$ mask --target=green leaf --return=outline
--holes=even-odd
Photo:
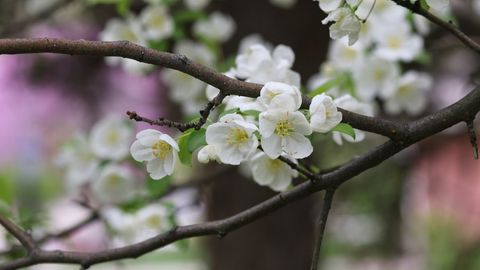
[[[189,136],[188,145],[188,151],[192,153],[199,148],[207,144],[206,141],[205,136],[206,130],[204,129],[199,129],[201,130],[196,130],[192,132],[193,133]]]
[[[430,8],[430,7],[427,2],[426,0],[419,0],[419,1],[421,8],[425,10],[429,10]]]
[[[188,10],[185,10],[177,12],[176,13],[174,16],[174,20],[176,24],[181,23],[186,23],[198,20],[198,19],[202,19],[207,17],[207,16],[204,12],[200,11]]]
[[[353,127],[348,124],[344,123],[341,123],[332,129],[332,131],[335,131],[343,133],[347,135],[348,135],[354,139],[355,139],[355,131]]]
[[[155,196],[161,195],[165,193],[168,189],[170,185],[172,178],[171,176],[167,176],[159,180],[148,179],[146,182],[146,186],[148,191],[150,195]]]
[[[232,109],[226,110],[220,113],[219,118],[220,118],[228,114],[236,113],[240,113],[240,110],[238,108],[234,108]]]
[[[308,94],[309,97],[313,97],[317,95],[321,94],[331,89],[336,86],[340,85],[343,81],[343,77],[338,77],[336,78],[335,78],[326,82]]]
[[[125,16],[129,13],[131,4],[131,0],[118,0],[117,7],[116,5],[117,12],[123,16]]]
[[[190,135],[193,133],[194,129],[190,129],[186,131],[178,138],[179,154],[179,158],[182,164],[190,166],[191,164],[191,159],[192,153],[188,150],[188,146]]]
[[[87,4],[91,5],[104,4],[116,4],[122,0],[87,0]]]
[[[184,132],[178,139],[178,144],[180,149],[179,154],[179,158],[182,164],[186,165],[191,166],[192,153],[201,146],[206,145],[205,136],[205,129],[196,130],[192,128]]]
[[[253,116],[257,119],[260,113],[259,111],[253,110],[246,110],[242,112],[239,113],[245,116]]]
[[[168,46],[168,42],[165,40],[162,40],[158,41],[149,41],[148,43],[148,47],[154,49],[158,51],[167,51]]]

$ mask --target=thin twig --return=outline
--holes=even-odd
[[[325,230],[327,221],[333,200],[336,188],[331,188],[326,190],[321,211],[319,218],[317,222],[317,226],[315,230],[316,232],[316,236],[313,249],[313,253],[311,265],[310,270],[317,270],[318,264],[319,266],[320,253],[324,235]]]
[[[445,21],[428,11],[422,8],[419,0],[413,3],[407,0],[391,0],[399,5],[408,9],[414,13],[421,15],[427,19],[448,31],[460,40],[464,44],[475,52],[480,54],[480,45],[474,41],[463,32],[450,22]]]
[[[29,253],[33,252],[36,248],[36,246],[33,240],[30,235],[14,223],[12,222],[7,218],[1,215],[0,216],[0,224],[12,235],[18,240],[27,251]]]
[[[192,128],[198,130],[206,123],[211,112],[216,107],[221,104],[224,98],[225,98],[225,94],[219,93],[213,100],[208,102],[204,109],[200,111],[200,119],[196,121],[188,123],[177,122],[162,118],[160,118],[157,120],[153,120],[139,115],[134,111],[127,111],[127,114],[130,119],[139,122],[143,122],[147,123],[151,125],[164,126],[173,127],[177,129],[182,132]]]

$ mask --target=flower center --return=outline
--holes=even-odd
[[[106,180],[106,183],[109,188],[113,188],[119,185],[121,181],[121,179],[118,175],[112,174],[113,175],[109,175]]]
[[[117,132],[111,131],[109,133],[108,131],[107,137],[107,139],[106,137],[108,143],[113,145],[118,143],[119,139],[119,136]]]
[[[393,49],[400,49],[402,44],[402,38],[398,36],[392,36],[387,39],[388,46]]]
[[[275,160],[270,160],[267,164],[267,168],[270,172],[274,172],[278,171],[281,166],[282,166],[283,162],[279,159],[273,159]]]
[[[162,219],[157,215],[151,215],[146,221],[149,227],[152,228],[160,228],[162,223]]]
[[[164,141],[159,141],[152,146],[153,154],[156,157],[160,159],[164,159],[171,150],[171,145],[170,145]]]
[[[243,129],[237,127],[235,128],[230,128],[226,140],[228,144],[238,146],[243,143],[247,141],[249,137],[246,131]]]
[[[279,136],[284,137],[284,136],[288,136],[293,130],[291,123],[287,120],[279,120],[281,121],[277,122],[275,129],[275,133]]]

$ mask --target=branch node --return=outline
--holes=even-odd
[[[217,233],[217,237],[220,239],[224,238],[227,234],[227,232],[222,230],[219,230]]]
[[[466,121],[468,133],[472,147],[473,151],[474,159],[477,160],[479,159],[479,155],[478,146],[475,128],[474,123],[474,119],[472,119],[467,121]]]

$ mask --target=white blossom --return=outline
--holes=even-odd
[[[327,13],[331,12],[335,10],[340,7],[340,5],[342,2],[342,0],[318,0],[319,5],[320,9]]]
[[[360,41],[350,46],[347,41],[346,37],[336,40],[332,41],[329,48],[328,55],[328,59],[330,64],[337,69],[342,70],[352,70],[363,62],[365,57],[365,53],[366,49]]]
[[[147,161],[147,171],[149,172],[152,179],[161,179],[167,175],[171,175],[173,172],[179,149],[178,145],[175,140],[168,135],[153,129],[147,129],[137,133],[136,137],[137,139],[131,146],[130,151],[133,158],[139,162],[143,161]]]
[[[242,161],[246,160],[248,156],[255,152],[258,145],[258,140],[254,133],[258,128],[253,124],[246,121],[241,115],[235,114],[228,114],[220,118],[219,122],[212,124],[206,128],[206,138],[207,144],[213,146],[220,162],[233,165],[239,165]]]
[[[327,17],[321,23],[326,24],[329,22],[334,22],[330,27],[330,37],[333,39],[338,39],[344,36],[348,36],[348,45],[353,45],[358,39],[361,26],[361,23],[357,17],[350,8],[346,7],[341,7],[329,13]]]
[[[429,10],[430,12],[443,17],[447,16],[450,12],[450,0],[426,0],[426,1],[430,8]]]
[[[172,18],[168,13],[168,11],[166,7],[162,5],[149,5],[144,9],[140,15],[140,19],[145,29],[145,35],[147,39],[155,40],[159,40],[164,39],[170,37],[173,33],[175,27],[174,22]]]
[[[215,59],[215,55],[204,45],[200,43],[194,42],[190,40],[183,40],[178,42],[177,42],[174,48],[175,53],[187,56],[189,59],[196,63],[211,67],[214,65]]]
[[[263,112],[259,116],[259,128],[261,136],[261,145],[266,154],[271,158],[274,159],[278,158],[282,153],[286,153],[290,157],[297,159],[305,158],[313,152],[313,148],[311,142],[304,135],[310,135],[312,132],[311,128],[306,118],[301,112],[282,109],[273,109]]]
[[[128,155],[129,149],[129,145],[131,142],[133,135],[132,127],[121,117],[117,115],[110,115],[110,116],[103,118],[94,125],[90,134],[89,142],[92,152],[99,157],[103,159],[119,160],[124,158]]]
[[[235,78],[236,77],[247,80],[245,81],[263,84],[270,81],[274,81],[286,83],[298,87],[300,86],[300,76],[298,73],[291,70],[295,57],[291,48],[284,45],[278,45],[271,53],[267,48],[259,44],[250,46],[246,51],[236,56]]]
[[[219,12],[214,12],[205,20],[201,20],[196,22],[193,26],[193,31],[196,35],[205,37],[212,40],[219,42],[224,42],[231,38],[234,32],[236,27],[235,22],[232,17]]]
[[[432,78],[427,74],[414,71],[409,71],[400,78],[394,93],[385,103],[385,109],[390,113],[395,114],[399,113],[403,110],[412,115],[415,115],[424,110],[427,104],[426,92],[432,87]]]
[[[133,198],[136,193],[136,187],[139,185],[135,182],[133,173],[127,168],[119,165],[111,164],[102,169],[97,179],[94,180],[92,186],[92,192],[98,200],[104,204],[116,204],[126,202]]]
[[[154,236],[160,233],[168,230],[171,226],[168,210],[167,211],[166,207],[160,204],[151,204],[141,209],[136,213],[137,223],[137,230],[139,235],[138,237],[143,240]]]
[[[342,119],[342,114],[338,110],[331,97],[326,95],[323,93],[316,96],[312,99],[309,109],[311,115],[310,122],[311,127],[313,131],[324,133],[329,131],[340,123]]]
[[[302,101],[302,97],[300,92],[298,88],[292,85],[276,82],[267,82],[262,88],[260,92],[259,101],[267,108],[280,108],[292,111],[298,110],[300,108]]]
[[[284,191],[291,183],[293,178],[298,176],[298,172],[290,167],[290,166],[279,159],[272,159],[262,152],[259,152],[253,156],[249,162],[250,167],[252,172],[252,176],[255,182],[263,186],[267,186],[276,191]]]
[[[198,159],[199,162],[205,164],[213,160],[218,161],[219,161],[219,159],[216,148],[214,145],[206,145],[200,149],[197,155]]]

